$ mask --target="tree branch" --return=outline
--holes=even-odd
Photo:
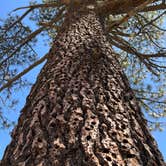
[[[8,80],[8,82],[1,87],[0,88],[0,92],[6,88],[10,87],[12,83],[20,78],[31,70],[35,67],[40,64],[46,60],[49,54],[47,54],[33,64],[31,65],[26,69],[14,77],[12,79]]]
[[[27,43],[33,38],[35,37],[45,29],[45,27],[40,27],[40,28],[33,32],[23,40],[20,44],[7,58],[0,62],[0,66],[3,65],[4,61],[5,62],[15,55],[22,47],[23,46]],[[47,24],[51,25],[55,23],[60,19],[61,19],[61,16],[64,10],[64,8],[60,9],[59,13],[49,22]]]
[[[133,9],[128,12],[127,12],[126,16],[125,16],[121,19],[113,23],[109,26],[108,31],[110,31],[114,28],[117,27],[125,22],[126,22],[139,11],[145,8],[145,6],[146,6],[154,1],[155,0],[148,0],[143,3],[139,5]]]
[[[45,4],[40,4],[27,6],[23,7],[17,8],[14,10],[12,11],[14,12],[18,10],[24,9],[28,9],[21,17],[8,27],[6,31],[8,31],[10,29],[24,18],[33,10],[37,8],[46,8],[53,7],[51,8],[56,7],[60,6],[59,5],[59,3],[57,3],[53,2],[55,3]]]
[[[31,8],[29,9],[19,18],[8,27],[7,28],[5,31],[5,33],[15,25],[20,22],[21,22],[21,20],[25,18],[33,9],[34,8]]]
[[[165,4],[161,3],[163,4],[149,6],[143,9],[142,12],[155,11],[159,10],[163,10],[166,9],[166,4]]]
[[[146,0],[110,0],[112,1],[109,0],[105,1],[98,3],[97,8],[97,12],[102,15],[108,15],[110,14],[115,15],[128,13],[129,11],[134,9],[136,7],[140,6],[142,4],[147,2],[148,0],[144,1]],[[162,10],[166,9],[166,4],[162,3],[161,4],[155,5],[151,5],[144,8],[138,10],[138,12],[147,12],[151,11]],[[154,2],[154,0],[149,3],[149,4]]]
[[[23,40],[25,41],[21,41],[23,42],[10,54],[7,58],[2,61],[1,60],[0,66],[4,65],[2,64],[4,63],[12,57],[14,56],[12,55],[15,55],[22,47],[23,46],[33,38],[35,37],[44,30],[44,27],[42,27],[33,32],[28,36],[26,36],[28,37]]]
[[[162,31],[166,31],[166,29],[164,29],[156,25],[155,24],[154,22],[156,21],[161,17],[166,14],[166,11],[164,11],[164,12],[157,16],[157,17],[150,21],[144,16],[140,14],[137,15],[141,17],[147,22],[144,26],[143,24],[142,27],[140,31],[144,28],[149,25],[151,25],[158,29]],[[139,32],[138,33],[139,35]]]
[[[162,101],[154,100],[149,98],[143,97],[137,97],[138,100],[145,100],[151,102],[159,103],[162,104],[166,104],[166,101]]]
[[[31,9],[42,8],[54,7],[58,7],[63,4],[59,3],[54,2],[54,3],[43,4],[39,4],[27,6],[22,7],[18,8],[17,8],[14,10],[12,11],[14,12],[18,10],[25,9],[29,9],[27,8]]]
[[[115,46],[126,52],[130,54],[136,55],[140,61],[141,62],[147,67],[147,69],[155,75],[158,76],[157,72],[155,71],[159,71],[159,68],[166,68],[166,67],[158,65],[153,63],[150,58],[155,57],[162,57],[166,56],[166,54],[165,52],[163,56],[161,53],[155,54],[143,54],[139,52],[126,41],[123,39],[116,36],[114,36],[110,34],[110,43]]]
[[[144,54],[137,51],[136,48],[133,47],[129,44],[131,43],[129,43],[125,40],[124,39],[117,36],[110,36],[110,42],[117,47],[123,50],[128,53],[133,54],[137,56],[139,56],[144,59],[148,59],[156,57],[166,57],[166,52],[160,52],[153,54]],[[114,40],[114,41],[112,40],[113,38]]]

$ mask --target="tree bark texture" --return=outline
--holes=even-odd
[[[109,44],[104,33],[100,20],[93,11],[73,15],[66,20],[66,24],[57,37],[52,48],[47,62],[41,71],[27,99],[26,104],[21,113],[18,124],[12,134],[12,141],[6,150],[2,160],[1,166],[163,166],[164,162],[161,154],[158,149],[156,143],[150,134],[133,92],[130,87],[128,81]]]

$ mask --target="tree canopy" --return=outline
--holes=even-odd
[[[44,35],[49,39],[47,44],[51,47],[52,43],[62,26],[68,12],[75,10],[76,13],[78,8],[85,7],[90,10],[95,10],[101,20],[103,27],[116,55],[129,79],[132,89],[134,90],[138,100],[144,111],[154,118],[161,120],[161,117],[166,117],[166,52],[166,44],[164,40],[166,36],[166,20],[164,19],[166,12],[166,4],[164,0],[83,0],[44,0],[40,3],[34,1],[28,6],[18,8],[11,12],[8,18],[0,23],[0,101],[1,105],[9,105],[13,107],[18,103],[12,96],[12,92],[17,90],[21,87],[30,86],[30,80],[23,79],[23,76],[46,60],[48,54],[43,56],[37,54],[33,46],[38,44],[37,36]],[[150,129],[161,129],[166,124],[155,120],[153,121],[149,121]],[[7,117],[3,117],[3,106],[0,110],[0,122],[2,126],[8,127]],[[25,25],[27,17],[35,26]],[[19,10],[23,11],[22,15],[17,14]]]

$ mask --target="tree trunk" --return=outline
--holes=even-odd
[[[4,166],[164,166],[163,158],[158,149],[156,143],[150,134],[133,92],[130,87],[128,81],[119,64],[104,34],[100,20],[93,11],[89,11],[71,15],[67,19],[64,27],[58,35],[51,51],[47,62],[38,76],[36,84],[34,85],[23,109],[17,126],[12,133],[12,140],[5,152],[1,165]]]

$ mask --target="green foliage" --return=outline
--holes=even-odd
[[[0,84],[1,86],[5,84],[22,70],[26,67],[30,65],[32,63],[37,60],[37,55],[33,48],[36,41],[34,38],[27,43],[23,45],[23,41],[29,36],[31,32],[30,27],[26,26],[20,22],[19,22],[14,25],[13,23],[17,21],[19,17],[17,16],[13,16],[9,15],[9,17],[3,22],[1,22],[0,27]],[[20,78],[16,81],[9,87],[0,94],[0,106],[7,109],[12,109],[17,105],[18,101],[12,96],[13,92],[17,91],[20,87],[24,87],[28,85],[29,85],[28,81],[24,79]],[[9,121],[8,120],[7,116],[5,117],[4,113],[0,107],[0,109],[0,122],[2,125],[2,127],[10,127],[10,125],[14,123]]]

